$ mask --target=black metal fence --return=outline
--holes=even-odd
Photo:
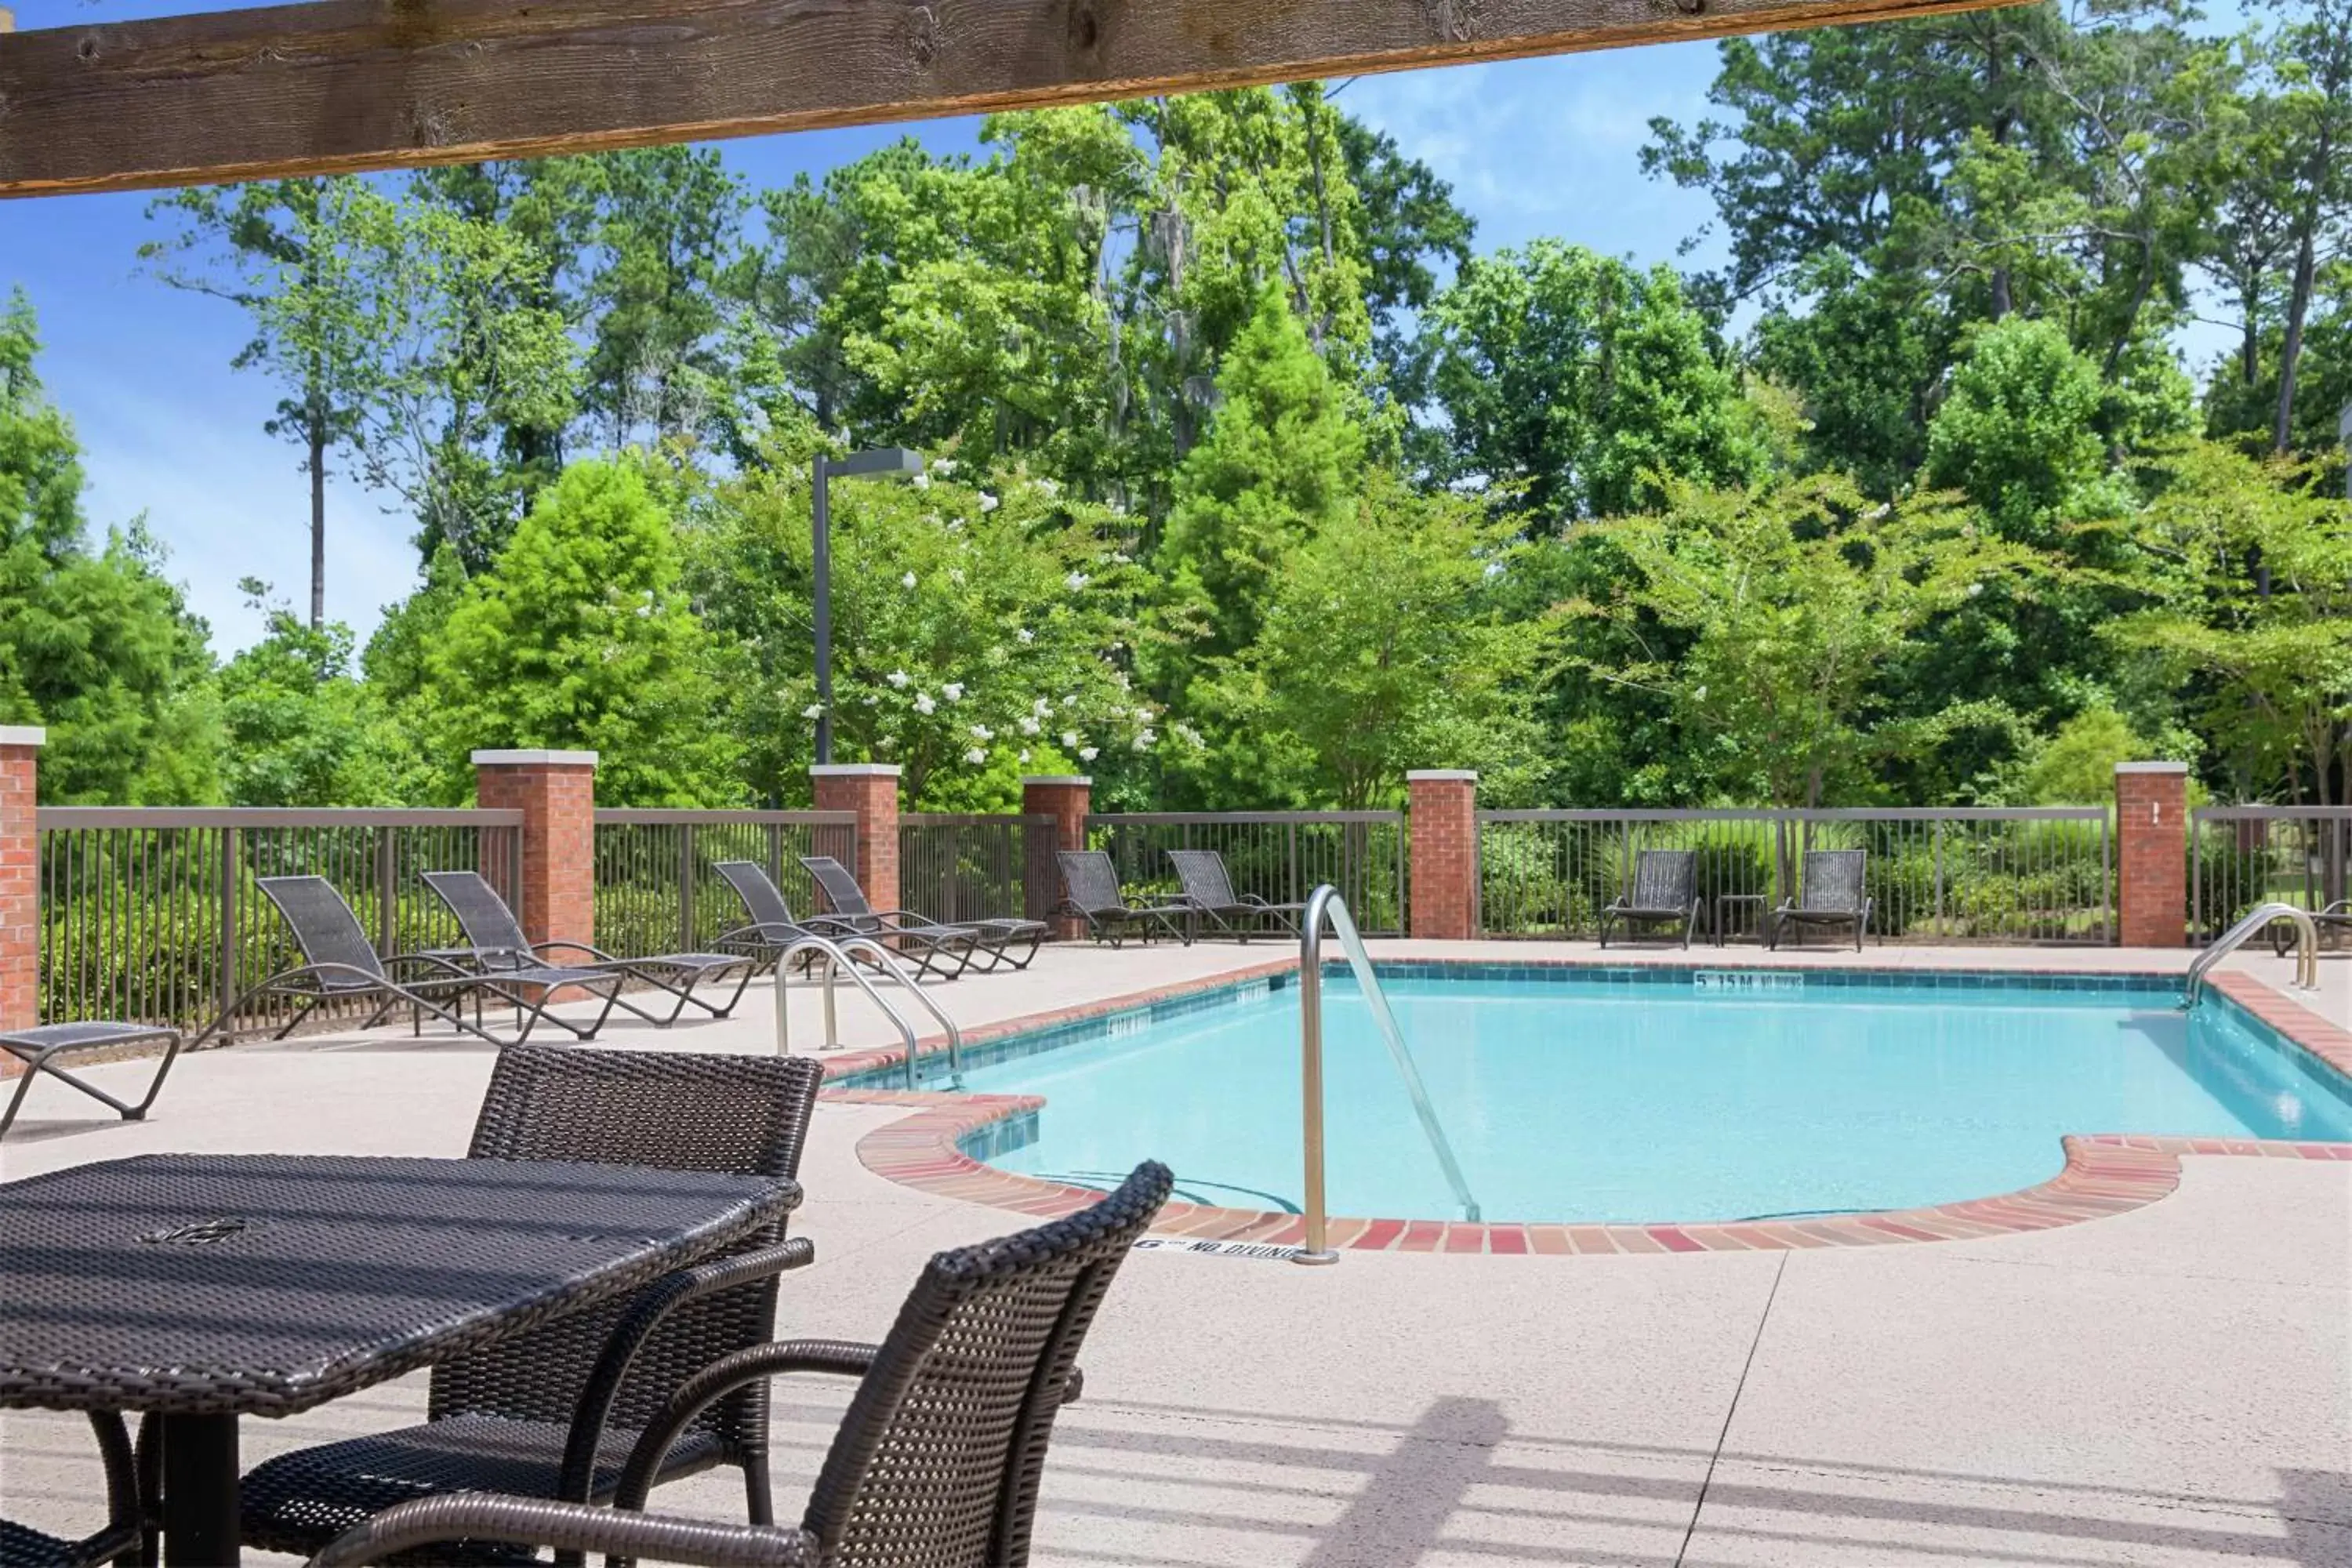
[[[37,812],[39,1016],[49,1023],[108,1017],[201,1029],[246,988],[300,961],[290,936],[255,883],[263,876],[308,874],[326,877],[343,895],[383,953],[450,945],[460,936],[455,921],[420,879],[427,869],[475,869],[519,901],[523,816],[518,811],[44,807]],[[253,1005],[232,1022],[238,1030],[278,1026],[289,1011],[283,1002]],[[331,1022],[348,1014],[322,1007],[317,1016]]]
[[[1337,886],[1361,932],[1395,935],[1404,930],[1406,901],[1406,819],[1401,811],[1284,813],[1172,813],[1089,816],[1088,844],[1110,853],[1128,895],[1173,894],[1179,886],[1166,850],[1181,848],[1212,849],[1223,854],[1235,892],[1280,903],[1304,901],[1318,884]]]
[[[1870,931],[1878,940],[2102,944],[2113,941],[2115,897],[2110,818],[2104,807],[1710,811],[1491,811],[1479,813],[1481,929],[1490,936],[1594,936],[1601,908],[1629,891],[1638,854],[1645,848],[1696,851],[1704,934],[1755,937],[1767,912],[1797,893],[1803,854],[1810,850],[1858,848],[1867,851],[1866,889],[1874,902]]]
[[[1051,857],[1053,816],[1045,816],[909,813],[901,816],[899,832],[899,897],[902,907],[939,921],[1022,917],[1032,912],[1035,887],[1049,886],[1054,874]]]
[[[765,867],[797,915],[822,908],[801,857],[829,855],[857,869],[854,812],[598,809],[593,826],[595,928],[598,945],[625,957],[699,949],[747,920],[739,899],[712,868],[724,860],[752,860]]]
[[[2347,855],[2352,852],[2352,807],[2232,805],[2193,809],[2189,826],[2191,929],[2197,942],[2212,942],[2261,902],[2276,900],[2316,912],[2352,894]]]

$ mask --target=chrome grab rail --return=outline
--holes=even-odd
[[[789,1011],[783,984],[785,971],[793,955],[805,949],[815,949],[825,960],[824,999],[826,1048],[839,1047],[835,979],[844,971],[898,1031],[905,1047],[907,1089],[920,1088],[917,1037],[910,1020],[876,988],[851,959],[853,954],[869,956],[879,969],[909,992],[944,1029],[948,1043],[950,1089],[961,1090],[961,1029],[931,996],[925,993],[889,950],[868,936],[854,935],[835,941],[810,934],[799,937],[783,948],[777,961],[776,1055],[790,1055]]]
[[[2318,989],[2316,927],[2309,913],[2295,906],[2273,900],[2257,907],[2199,955],[2188,969],[2185,989],[2185,1005],[2192,1007],[2200,997],[2206,974],[2229,954],[2279,919],[2290,919],[2298,929],[2297,963],[2294,984],[2298,990],[2314,991]]]
[[[1321,937],[1327,921],[1336,934],[1443,1170],[1469,1222],[1482,1216],[1436,1115],[1344,900],[1335,887],[1318,886],[1307,900],[1301,926],[1300,990],[1302,1044],[1305,1245],[1293,1260],[1306,1265],[1336,1263],[1339,1255],[1328,1247],[1324,1177]]]

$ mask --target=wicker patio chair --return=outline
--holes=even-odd
[[[188,1043],[195,1046],[226,1026],[250,1002],[267,996],[294,997],[302,1005],[273,1037],[285,1038],[320,1006],[334,1001],[373,1001],[376,1006],[358,1027],[372,1028],[397,1007],[408,1005],[415,1024],[426,1013],[459,1030],[502,1047],[525,1041],[538,1023],[548,1021],[582,1039],[592,1038],[608,1016],[621,979],[605,972],[543,966],[509,970],[494,974],[470,972],[446,959],[416,954],[379,957],[350,906],[332,884],[317,875],[257,878],[257,884],[283,917],[303,954],[304,963],[278,973],[241,993]],[[549,1000],[559,986],[576,986],[604,997],[606,1006],[586,1027],[547,1012]],[[479,1005],[486,996],[515,1006],[521,1027],[512,1041],[491,1033],[479,1022]],[[476,1003],[476,1019],[464,1017],[464,1003]]]
[[[801,859],[826,897],[832,919],[845,921],[863,934],[880,937],[914,932],[937,933],[967,929],[978,934],[978,954],[986,956],[985,972],[992,972],[1004,963],[1018,970],[1026,969],[1050,929],[1046,922],[1009,917],[943,922],[906,910],[874,911],[855,875],[834,857],[810,856]],[[1026,941],[1026,952],[1017,960],[1010,956],[1010,945]]]
[[[758,957],[741,953],[677,952],[622,960],[589,943],[560,939],[532,944],[504,899],[479,873],[472,871],[424,872],[422,879],[457,919],[469,944],[462,949],[432,949],[426,953],[491,972],[536,967],[549,950],[589,954],[590,962],[570,966],[612,972],[650,985],[670,995],[675,1002],[666,1017],[635,1005],[625,995],[615,996],[616,1005],[658,1026],[669,1026],[690,1004],[718,1019],[729,1016],[761,964]],[[695,995],[698,984],[732,973],[738,980],[722,1005]]]
[[[1874,901],[1865,892],[1866,851],[1857,850],[1811,850],[1802,857],[1801,895],[1794,900],[1785,900],[1773,911],[1767,929],[1767,946],[1776,950],[1781,932],[1790,924],[1853,925],[1855,951],[1860,952]]]
[[[109,1520],[104,1529],[79,1541],[58,1537],[0,1518],[0,1568],[98,1568],[111,1562],[129,1568],[139,1562],[142,1522],[132,1447],[121,1416],[110,1412],[92,1412],[87,1416],[96,1436],[104,1470]]]
[[[1096,1206],[1029,1231],[935,1256],[926,1267],[881,1345],[803,1340],[759,1346],[710,1365],[690,1382],[639,1440],[611,1510],[477,1494],[404,1505],[378,1516],[313,1560],[313,1568],[356,1568],[440,1542],[499,1541],[677,1563],[860,1568],[1018,1568],[1026,1563],[1041,1476],[1057,1408],[1078,1394],[1077,1352],[1117,1269],[1166,1199],[1173,1179],[1165,1166],[1148,1162]],[[797,1529],[729,1526],[634,1512],[673,1432],[688,1426],[703,1405],[789,1372],[860,1378]]]
[[[810,934],[831,941],[868,934],[847,921],[826,916],[795,917],[782,893],[762,866],[753,861],[721,861],[713,867],[736,892],[751,923],[722,934],[715,945],[747,944],[761,951],[776,952]],[[919,961],[915,979],[935,973],[944,980],[957,979],[969,965],[981,936],[970,928],[942,927],[930,931],[908,931],[895,933],[895,940]]]
[[[1148,945],[1154,929],[1163,930],[1189,946],[1192,936],[1181,921],[1192,912],[1190,904],[1134,904],[1126,899],[1118,884],[1115,865],[1107,851],[1055,851],[1065,896],[1051,912],[1055,916],[1071,916],[1083,920],[1096,942],[1108,941],[1115,949],[1129,931],[1138,932]]]
[[[1214,850],[1174,849],[1166,851],[1177,872],[1181,889],[1179,902],[1195,915],[1208,917],[1220,930],[1246,943],[1252,934],[1273,934],[1263,930],[1263,922],[1270,921],[1284,933],[1298,935],[1297,918],[1305,912],[1305,903],[1273,903],[1256,895],[1236,895],[1223,854]],[[1250,929],[1253,924],[1261,928],[1255,933]]]
[[[0,1121],[0,1137],[5,1137],[35,1080],[46,1075],[112,1109],[124,1121],[142,1121],[157,1098],[184,1041],[181,1032],[172,1027],[123,1022],[85,1021],[48,1024],[0,1035],[0,1048],[21,1062],[25,1069]],[[72,1053],[138,1044],[156,1040],[167,1041],[167,1048],[144,1095],[136,1103],[125,1101],[58,1065],[56,1058]],[[10,1561],[0,1556],[0,1566]]]
[[[1634,924],[1679,924],[1682,946],[1687,950],[1704,903],[1696,892],[1697,859],[1696,851],[1645,849],[1637,854],[1633,888],[1629,896],[1613,900],[1601,910],[1599,943],[1607,947],[1612,923],[1622,924],[1630,934]]]
[[[383,1510],[417,1498],[485,1489],[584,1503],[607,1501],[620,1487],[624,1460],[691,1376],[714,1361],[763,1344],[772,1331],[779,1274],[814,1259],[805,1238],[784,1239],[781,1225],[731,1254],[667,1276],[629,1299],[567,1316],[433,1369],[426,1422],[400,1430],[300,1449],[263,1463],[243,1479],[243,1537],[253,1548],[310,1554]],[[473,1160],[583,1162],[794,1179],[823,1071],[813,1058],[523,1047],[500,1055],[467,1153]],[[751,1521],[772,1522],[768,1394],[763,1384],[732,1391],[664,1426],[664,1451],[636,1475],[639,1489],[724,1464],[742,1470]],[[518,1554],[492,1545],[436,1555],[436,1562],[511,1563]]]

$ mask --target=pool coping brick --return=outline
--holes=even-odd
[[[2088,1132],[2063,1136],[2064,1165],[2053,1178],[2016,1191],[1919,1208],[1767,1220],[1682,1223],[1470,1222],[1424,1218],[1330,1216],[1328,1245],[1347,1250],[1519,1256],[1674,1255],[1902,1245],[2030,1233],[2108,1217],[2153,1204],[2177,1189],[2183,1155],[2352,1161],[2352,1143]],[[912,1113],[864,1135],[856,1149],[862,1164],[882,1177],[927,1193],[1046,1218],[1073,1213],[1099,1200],[1099,1191],[1003,1171],[965,1152],[965,1142],[1045,1105],[1041,1096],[910,1090],[882,1086],[878,1075],[905,1062],[902,1047],[843,1052],[824,1059],[828,1101],[903,1107]],[[1286,959],[976,1026],[961,1037],[967,1058],[994,1044],[1027,1040],[1041,1049],[1108,1033],[1108,1020],[1126,1015],[1159,1015],[1174,1004],[1205,1005],[1258,983],[1279,986],[1297,972],[1297,959]],[[1631,984],[1684,984],[1694,970],[1767,970],[1737,961],[1633,967],[1573,956],[1508,962],[1421,959],[1381,963],[1383,976],[1549,979],[1597,978]],[[2221,971],[2207,984],[2330,1074],[2352,1084],[2352,1035],[2250,975]],[[1807,980],[1838,986],[1863,983],[1985,984],[2043,981],[2049,989],[2173,987],[2177,972],[2004,972],[1989,965],[1927,970],[1805,971]],[[1152,1229],[1164,1237],[1297,1246],[1305,1240],[1302,1215],[1176,1201],[1167,1204]],[[918,1042],[919,1065],[937,1065],[947,1052],[943,1036]]]

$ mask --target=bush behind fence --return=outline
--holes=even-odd
[[[1406,926],[1406,819],[1401,811],[1363,812],[1096,815],[1088,818],[1088,843],[1110,853],[1129,897],[1149,899],[1177,893],[1179,883],[1166,850],[1207,849],[1222,853],[1235,893],[1276,903],[1303,903],[1318,885],[1337,886],[1362,933],[1400,935]]]
[[[511,895],[519,881],[522,814],[511,812],[43,807],[37,821],[39,898],[38,1005],[45,1021],[115,1018],[196,1029],[209,1024],[242,990],[301,962],[298,948],[257,883],[262,876],[322,875],[340,890],[381,952],[448,946],[461,940],[457,922],[420,879],[427,869],[477,869]],[[294,1008],[280,1000],[248,1005],[233,1023],[238,1032],[279,1026]],[[325,1020],[348,1018],[352,1007],[320,1008]]]
[[[2260,903],[2276,901],[2317,912],[2352,893],[2352,807],[2244,806],[2200,807],[2190,814],[2190,919],[2193,942],[2214,941]]]
[[[844,812],[719,811],[600,809],[595,815],[593,838],[595,929],[598,945],[620,956],[644,956],[670,952],[706,950],[725,932],[743,926],[749,918],[734,891],[713,868],[724,860],[750,860],[765,868],[796,916],[805,917],[824,907],[801,857],[831,856],[856,869],[855,814]]]
[[[1696,852],[1702,934],[1755,937],[1768,911],[1799,893],[1802,858],[1809,850],[1866,850],[1866,889],[1874,903],[1869,934],[1881,941],[2106,943],[2113,932],[2113,858],[2108,816],[2102,807],[1884,811],[1496,811],[1480,813],[1481,928],[1491,936],[1590,938],[1597,934],[1601,910],[1630,890],[1636,858],[1644,848]]]

